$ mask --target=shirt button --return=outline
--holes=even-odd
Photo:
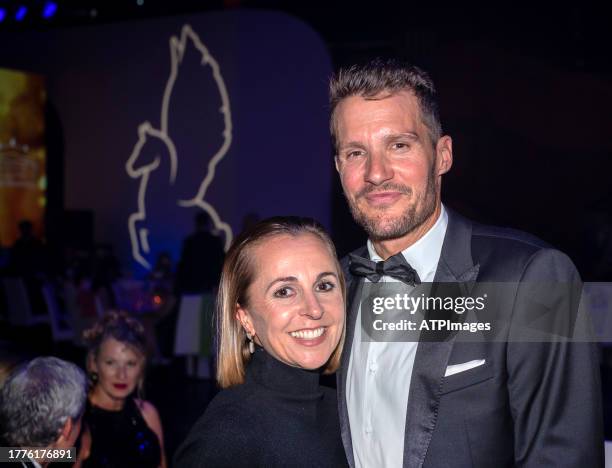
[[[376,362],[370,362],[369,365],[369,372],[373,374],[377,372],[378,366]]]
[[[372,428],[370,426],[366,426],[365,431],[365,433],[369,435],[370,434],[372,433]]]

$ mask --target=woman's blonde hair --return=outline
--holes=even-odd
[[[282,235],[298,236],[308,234],[318,237],[327,247],[333,259],[337,271],[344,305],[346,297],[345,284],[342,272],[333,243],[321,224],[310,218],[286,216],[269,218],[259,222],[237,237],[225,257],[218,294],[216,320],[218,339],[217,381],[222,388],[244,383],[245,369],[251,355],[248,348],[248,341],[245,330],[235,316],[237,304],[248,305],[247,291],[255,276],[252,251],[254,246],[269,238]],[[344,326],[340,341],[324,367],[324,373],[333,373],[339,366],[345,334]]]

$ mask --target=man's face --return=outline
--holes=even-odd
[[[441,137],[434,148],[428,130],[422,120],[417,98],[410,91],[402,91],[392,95],[384,94],[371,99],[355,96],[347,98],[340,102],[335,111],[337,144],[336,167],[339,173],[344,192],[355,220],[363,226],[372,240],[381,241],[400,238],[425,227],[429,229],[435,220],[433,215],[439,207],[441,175],[449,170],[452,163],[452,144],[449,136]]]

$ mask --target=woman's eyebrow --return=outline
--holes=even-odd
[[[270,288],[277,283],[282,282],[297,282],[297,278],[293,276],[286,276],[288,277],[283,277],[277,278],[270,282],[268,286],[265,291],[267,292]]]
[[[338,276],[335,272],[328,271],[330,272],[324,272],[320,273],[317,277],[317,281],[321,279],[326,276],[332,276],[336,278],[337,280]]]

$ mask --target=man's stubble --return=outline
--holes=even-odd
[[[345,195],[354,220],[362,226],[372,241],[385,241],[400,238],[414,231],[424,224],[435,212],[437,204],[437,191],[435,175],[436,165],[434,160],[427,178],[427,182],[424,194],[418,194],[405,212],[392,218],[386,217],[385,208],[381,208],[378,214],[373,216],[365,213]],[[413,198],[415,192],[407,186],[390,182],[379,187],[368,186],[361,190],[355,197],[356,201],[369,193],[384,190],[395,190]]]

